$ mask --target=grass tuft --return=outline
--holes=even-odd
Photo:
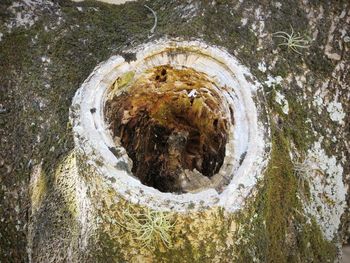
[[[117,223],[127,231],[131,233],[135,241],[139,243],[144,247],[152,248],[159,243],[160,240],[168,249],[171,245],[171,232],[174,228],[175,222],[171,222],[170,214],[167,214],[161,211],[157,211],[147,208],[146,210],[138,211],[134,210],[129,206],[123,213],[123,222]]]

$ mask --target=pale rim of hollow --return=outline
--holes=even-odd
[[[89,163],[93,164],[101,176],[105,177],[114,189],[127,200],[159,210],[185,211],[190,208],[194,210],[217,205],[232,211],[239,209],[260,177],[267,162],[270,143],[267,124],[259,119],[260,114],[255,103],[259,101],[257,94],[262,92],[258,83],[252,81],[253,78],[247,69],[225,50],[214,46],[210,46],[201,41],[186,41],[165,39],[144,44],[132,50],[127,50],[126,53],[136,53],[136,60],[128,62],[121,56],[114,56],[97,66],[77,92],[73,100],[70,116],[74,131],[76,147],[82,150]],[[130,71],[135,71],[135,79],[147,69],[166,64],[175,67],[185,66],[204,73],[222,87],[226,86],[226,91],[222,91],[227,101],[233,108],[235,122],[232,129],[232,147],[228,147],[225,154],[232,159],[230,165],[233,176],[228,186],[220,194],[214,189],[207,189],[197,193],[187,193],[183,194],[163,193],[151,187],[144,185],[137,179],[123,169],[119,168],[121,162],[129,162],[126,152],[118,158],[111,152],[110,147],[115,147],[111,134],[104,119],[104,106],[109,89],[117,78]]]

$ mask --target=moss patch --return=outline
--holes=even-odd
[[[272,133],[272,146],[271,157],[268,167],[257,191],[257,195],[253,197],[247,209],[239,214],[237,220],[239,224],[237,229],[238,245],[237,250],[238,257],[236,262],[334,262],[337,254],[336,246],[331,242],[326,241],[315,220],[304,214],[302,205],[298,195],[299,188],[298,179],[294,173],[293,166],[290,155],[292,141],[299,151],[307,150],[310,140],[308,132],[310,128],[305,124],[305,113],[299,105],[292,100],[289,116],[283,116],[278,105],[273,101],[274,93],[270,92],[269,102],[273,117],[271,125]],[[288,123],[292,121],[294,125]]]

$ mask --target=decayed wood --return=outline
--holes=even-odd
[[[134,83],[126,87],[121,81],[114,83],[114,89],[123,89],[118,92],[119,96],[115,96],[106,103],[106,117],[115,136],[119,137],[133,162],[133,174],[140,178],[141,182],[165,192],[189,192],[198,191],[213,186],[209,178],[219,171],[224,159],[229,125],[232,120],[231,115],[225,111],[225,101],[215,88],[215,84],[204,75],[191,69],[175,69],[169,66],[161,66],[148,71]]]

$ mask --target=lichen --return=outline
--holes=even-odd
[[[238,225],[236,233],[237,240],[236,257],[236,262],[304,262],[310,260],[310,262],[332,262],[336,259],[337,253],[336,246],[331,242],[326,240],[314,217],[303,213],[302,203],[298,196],[298,179],[293,172],[293,165],[291,161],[289,153],[290,149],[288,134],[273,124],[272,130],[273,142],[270,164],[258,189],[256,194],[248,204],[248,208],[240,213],[237,219]]]
[[[337,122],[342,125],[343,123],[344,125],[345,112],[343,111],[342,104],[339,102],[335,101],[328,103],[327,110],[328,112],[332,121]]]

